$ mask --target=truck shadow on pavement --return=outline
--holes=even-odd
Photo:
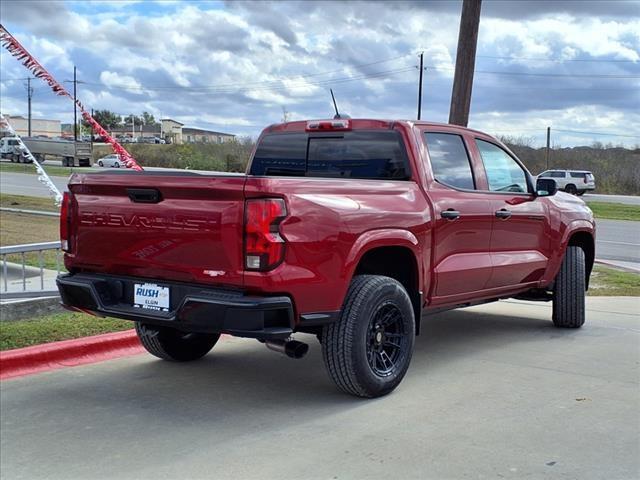
[[[292,360],[269,350],[254,340],[224,337],[209,355],[197,362],[180,364],[162,361],[146,355],[94,365],[86,369],[72,369],[79,374],[74,392],[64,391],[57,392],[63,397],[74,396],[72,401],[95,402],[97,407],[107,402],[121,411],[152,416],[156,419],[190,416],[197,410],[198,422],[220,422],[221,411],[224,419],[244,417],[247,411],[261,409],[265,414],[292,411],[306,415],[327,413],[337,408],[354,408],[372,401],[358,399],[339,392],[325,372],[319,342],[312,335],[295,335],[298,339],[310,343],[310,352],[303,360]],[[434,374],[462,358],[531,342],[569,341],[580,332],[555,329],[549,320],[506,316],[476,311],[457,310],[423,318],[421,335],[417,338],[409,372],[396,392],[374,402],[385,401],[401,395],[405,385],[417,378]]]

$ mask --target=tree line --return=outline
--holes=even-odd
[[[131,114],[124,117],[114,112],[104,109],[106,110],[97,110],[93,112],[93,118],[104,128],[108,130],[120,127],[131,126],[133,121],[135,126],[146,125],[160,125],[153,115],[145,111],[140,115]],[[83,118],[82,123],[83,127],[90,128],[90,126]]]

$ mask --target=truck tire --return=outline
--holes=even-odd
[[[370,398],[382,396],[394,390],[406,374],[412,355],[415,338],[415,320],[411,301],[404,287],[397,281],[389,277],[370,275],[358,275],[352,281],[344,303],[340,318],[337,322],[324,327],[321,337],[324,363],[330,376],[339,388],[345,392],[360,397]]]
[[[191,361],[199,359],[208,353],[216,344],[220,336],[219,334],[188,333],[165,327],[159,327],[136,322],[135,327],[137,335],[145,349],[151,354],[164,360],[180,362]]]
[[[559,328],[579,328],[585,323],[585,291],[586,287],[585,264],[585,257],[584,252],[579,246],[568,246],[560,270],[556,278],[553,293],[553,300],[552,317],[554,325]]]
[[[570,194],[574,195],[577,193],[577,189],[575,185],[571,184],[569,184],[564,188],[565,192]]]

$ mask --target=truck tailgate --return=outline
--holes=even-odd
[[[245,175],[203,175],[195,173],[163,171],[129,172],[115,172],[72,175],[68,187],[73,194],[71,234],[71,252],[64,257],[67,268],[73,271],[102,272],[153,279],[237,286],[242,286],[242,239]]]

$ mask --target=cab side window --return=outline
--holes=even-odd
[[[484,165],[490,191],[501,192],[507,192],[528,193],[528,187],[526,173],[518,163],[505,151],[501,148],[491,143],[482,140],[476,139],[476,143],[481,155]]]
[[[440,183],[456,188],[474,190],[475,184],[471,168],[469,157],[461,136],[455,134],[441,133],[429,133],[425,133],[426,142],[432,169],[435,179]]]

